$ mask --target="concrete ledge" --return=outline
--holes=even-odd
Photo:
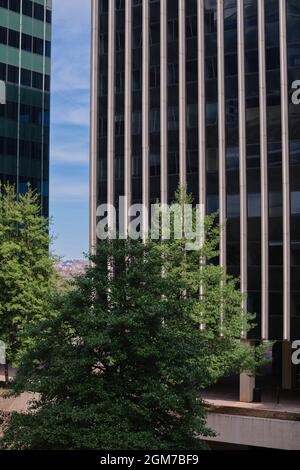
[[[207,441],[262,448],[286,450],[300,450],[300,421],[279,419],[264,418],[253,416],[246,416],[235,414],[228,414],[211,411],[208,414],[208,427],[212,429],[217,435],[215,438],[207,439]]]
[[[274,410],[267,409],[261,408],[247,408],[243,406],[220,406],[209,404],[207,407],[208,412],[211,413],[223,414],[230,415],[252,417],[268,419],[284,420],[293,421],[300,421],[300,413],[288,411]]]

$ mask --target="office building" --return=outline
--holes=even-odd
[[[239,277],[241,291],[247,295],[246,308],[257,315],[257,325],[249,335],[248,341],[273,340],[277,342],[273,349],[273,375],[284,390],[300,387],[300,368],[292,365],[292,341],[300,338],[300,109],[297,91],[300,78],[300,1],[294,0],[93,0],[92,27],[91,188],[91,248],[96,244],[96,207],[104,202],[117,206],[120,196],[127,196],[129,204],[142,203],[147,207],[158,199],[163,203],[170,203],[179,184],[185,185],[196,203],[202,204],[208,214],[218,211],[221,224],[226,226],[220,241],[220,263],[228,273]],[[253,401],[254,379],[243,373],[240,388],[242,401]]]
[[[50,112],[50,67],[51,45],[51,16],[52,0],[0,0],[0,78],[3,92],[6,96],[5,104],[0,104],[0,179],[2,183],[10,182],[15,185],[19,193],[25,192],[27,187],[28,183],[41,195],[41,206],[44,215],[48,215],[49,193],[49,134]]]
[[[272,373],[277,389],[295,389],[300,386],[299,366],[292,365],[292,341],[300,338],[300,107],[297,93],[300,77],[300,1],[293,0],[92,0],[91,185],[91,215],[90,219],[91,249],[96,245],[96,209],[99,204],[106,203],[118,206],[119,196],[127,195],[128,205],[141,202],[147,207],[158,199],[163,203],[170,203],[179,184],[185,185],[196,203],[202,204],[208,214],[218,211],[221,225],[227,225],[220,239],[220,263],[228,273],[240,277],[240,289],[247,295],[246,308],[257,315],[256,326],[247,340],[274,340]],[[225,406],[221,414],[213,409],[208,422],[220,432],[219,441],[243,445],[282,448],[299,448],[299,416],[286,405],[286,415],[279,415],[275,404],[275,409],[261,406],[261,413],[240,410],[234,414]],[[253,398],[254,378],[242,373],[240,381],[240,400],[250,402]]]

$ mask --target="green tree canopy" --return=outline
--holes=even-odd
[[[217,256],[219,229],[212,218],[206,218],[205,246],[189,253],[185,249],[186,240],[147,241],[120,240],[100,242],[97,256],[92,258],[92,265],[85,275],[77,278],[73,291],[62,296],[57,316],[39,325],[34,331],[39,339],[24,356],[14,384],[14,394],[29,391],[39,394],[28,414],[14,414],[1,445],[21,449],[81,449],[114,450],[155,449],[160,450],[199,449],[203,447],[202,438],[209,434],[206,424],[205,407],[201,399],[201,390],[214,383],[222,376],[254,367],[255,359],[252,351],[240,342],[241,332],[249,329],[251,317],[241,309],[242,298],[234,279],[227,277],[221,268],[210,262]],[[199,259],[205,257],[207,262],[200,270]]]
[[[48,228],[48,220],[40,215],[39,196],[29,187],[25,194],[17,195],[14,187],[9,185],[0,186],[0,339],[6,343],[7,349],[7,361],[15,364],[21,351],[35,339],[27,334],[28,326],[45,318],[49,312],[49,307],[55,281],[53,261],[49,255],[49,248],[50,242]]]

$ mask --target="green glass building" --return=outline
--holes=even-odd
[[[14,183],[19,193],[25,192],[28,182],[41,196],[41,204],[43,213],[48,216],[49,186],[49,134],[50,112],[50,67],[51,45],[51,20],[52,0],[0,0],[0,82],[5,89],[6,99],[4,104],[0,104],[0,181]]]

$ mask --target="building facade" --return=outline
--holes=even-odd
[[[294,0],[93,0],[91,175],[91,247],[96,243],[96,206],[101,203],[118,204],[119,196],[127,195],[129,203],[143,202],[147,206],[159,198],[163,202],[171,202],[179,183],[186,185],[196,202],[204,205],[207,213],[219,212],[220,224],[227,224],[220,241],[220,263],[229,273],[241,277],[241,291],[247,294],[248,310],[257,314],[257,326],[250,336],[256,339],[288,341],[300,338],[300,108],[292,99],[294,81],[300,78],[300,1]]]
[[[25,192],[27,187],[28,183],[41,195],[41,205],[43,214],[48,216],[49,194],[49,135],[50,113],[50,67],[51,45],[51,18],[52,0],[0,0],[0,80],[5,86],[6,97],[5,104],[0,105],[0,179],[2,183],[8,182],[15,185],[19,193]]]

